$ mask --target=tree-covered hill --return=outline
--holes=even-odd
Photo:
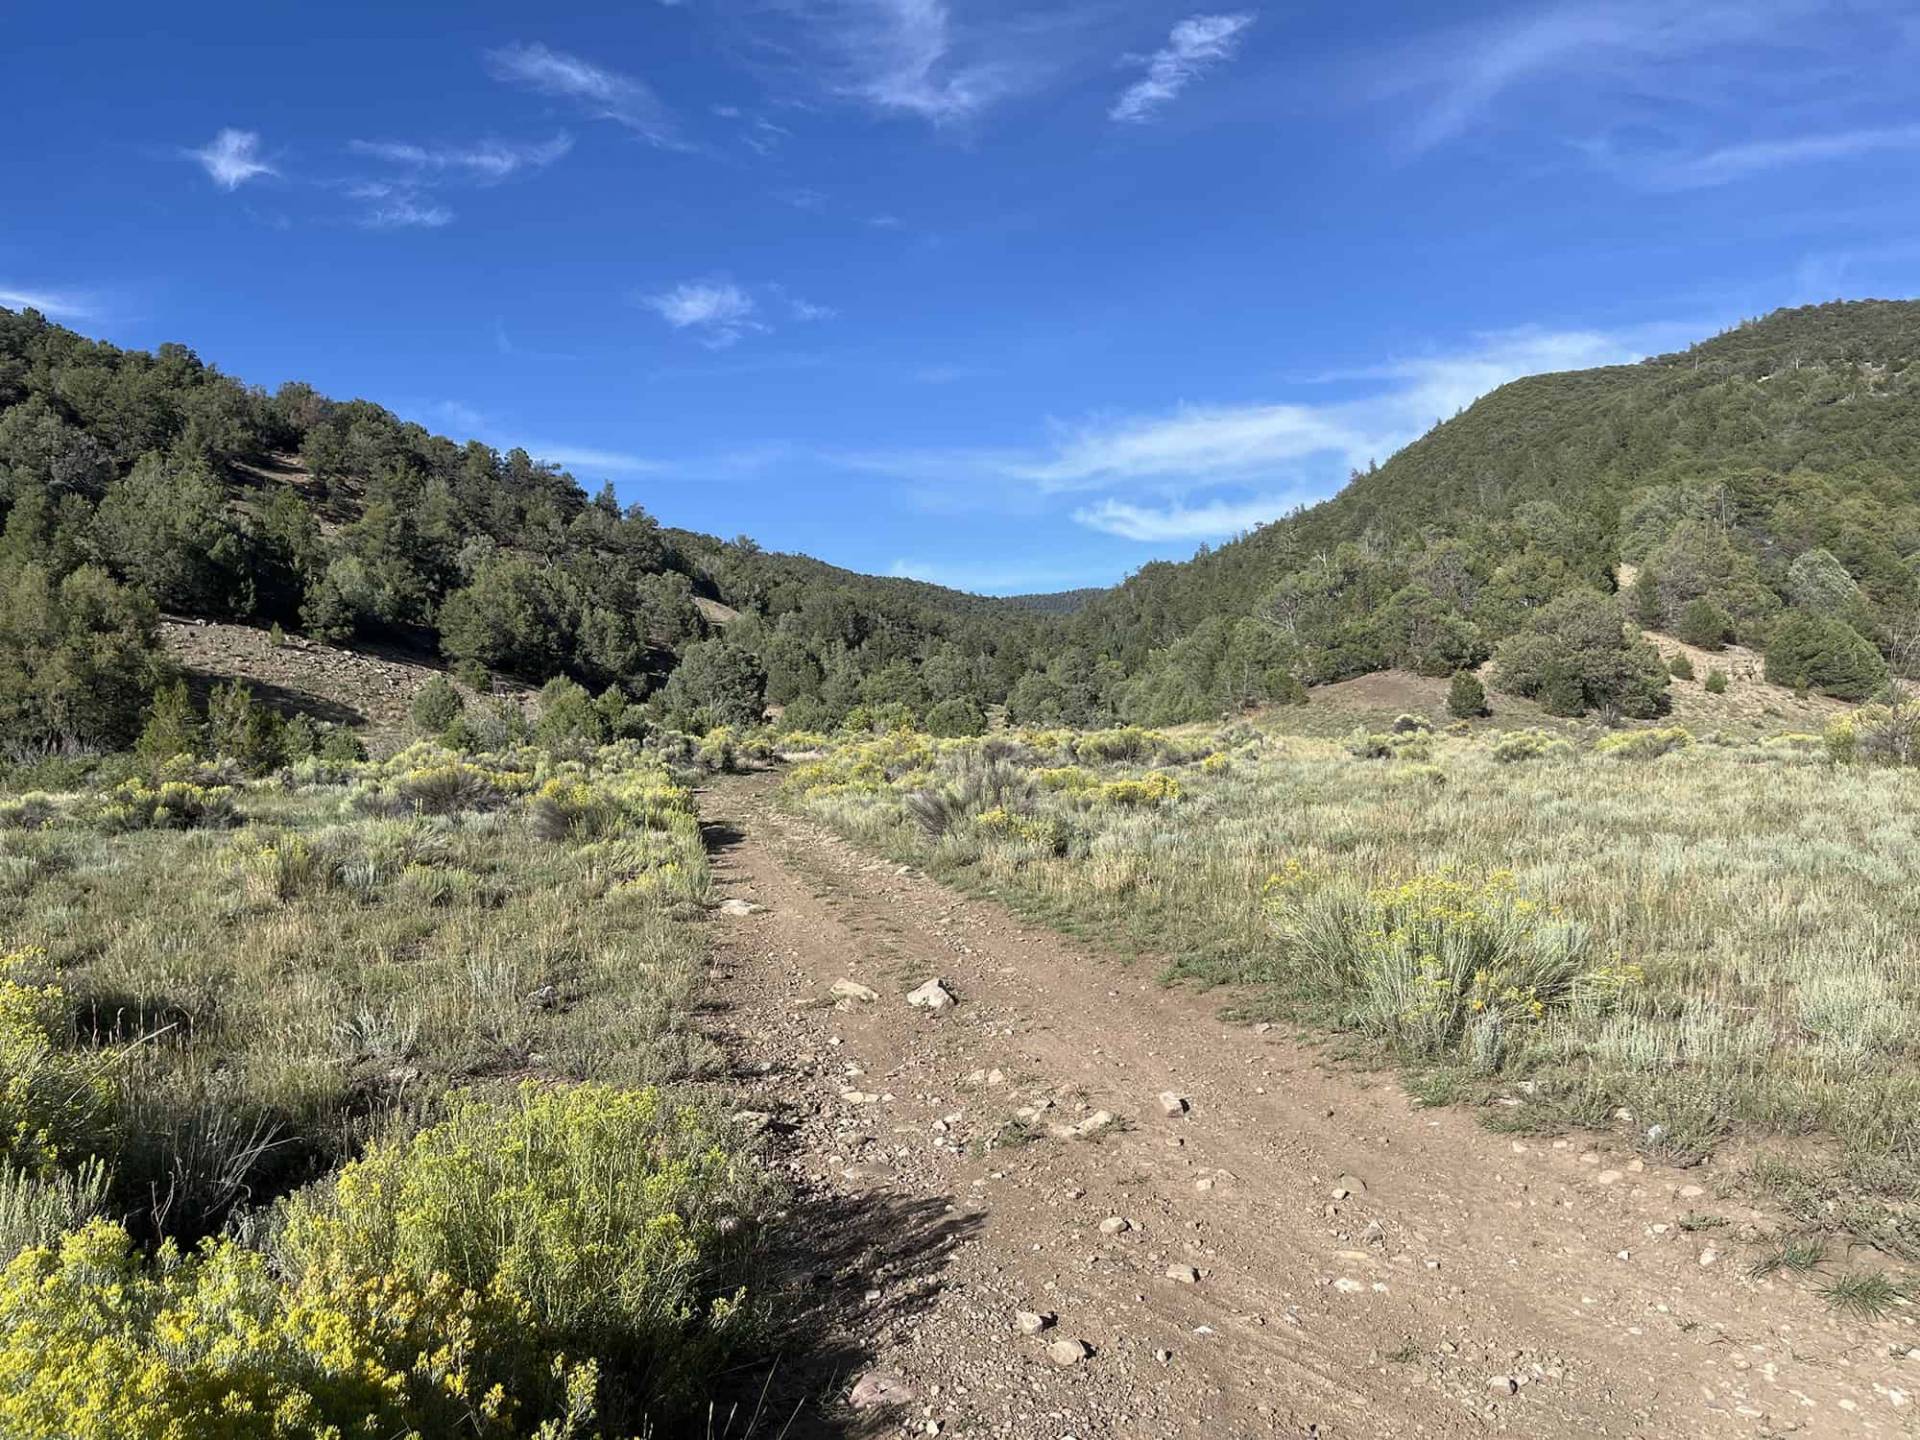
[[[993,600],[675,529],[526,455],[441,437],[365,401],[333,401],[296,382],[269,394],[227,377],[178,344],[140,353],[89,340],[29,312],[0,311],[0,733],[11,744],[128,740],[159,678],[155,610],[284,628],[337,644],[396,643],[443,658],[477,686],[490,674],[583,684],[617,717],[635,703],[679,726],[753,721],[771,704],[800,728],[908,716],[942,733],[977,733],[996,704],[1022,724],[1206,720],[1248,704],[1304,699],[1305,687],[1393,667],[1446,676],[1494,660],[1493,684],[1568,713],[1659,714],[1666,684],[1632,626],[1663,629],[1707,649],[1735,640],[1765,652],[1773,681],[1857,700],[1920,660],[1920,303],[1859,302],[1777,312],[1686,350],[1628,366],[1531,377],[1500,388],[1317,505],[1180,564],[1152,563],[1112,590]],[[1614,594],[1623,562],[1637,576],[1628,594]]]
[[[947,701],[946,724],[974,730],[1038,651],[1051,651],[1045,619],[1018,607],[907,580],[861,576],[807,559],[660,527],[642,507],[619,504],[610,487],[591,497],[565,472],[514,451],[445,439],[365,401],[335,402],[296,382],[269,394],[227,377],[178,344],[140,353],[89,340],[29,312],[0,311],[0,568],[6,587],[0,638],[0,726],[15,740],[123,741],[137,717],[138,678],[152,637],[152,610],[278,625],[338,644],[407,641],[461,666],[540,682],[556,676],[670,708],[684,721],[756,715],[766,699],[828,724],[863,704],[907,703],[920,715]],[[77,650],[101,655],[55,704],[40,684]],[[706,596],[741,612],[722,638],[692,602]]]
[[[1679,353],[1631,365],[1525,378],[1493,392],[1323,502],[1181,564],[1152,564],[1078,613],[1072,623],[1077,642],[1111,657],[1130,673],[1163,671],[1136,684],[1166,699],[1192,693],[1203,674],[1208,705],[1238,697],[1216,673],[1234,627],[1253,630],[1239,644],[1312,684],[1395,665],[1435,674],[1478,664],[1568,589],[1612,590],[1619,561],[1639,565],[1640,582],[1625,602],[1636,620],[1717,643],[1732,637],[1765,649],[1781,625],[1798,638],[1818,619],[1818,663],[1776,673],[1779,680],[1855,692],[1876,670],[1851,650],[1845,627],[1907,667],[1920,608],[1920,369],[1920,303],[1868,301],[1780,311]],[[1142,697],[1139,708],[1163,714],[1176,705]]]

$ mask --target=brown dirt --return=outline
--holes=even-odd
[[[393,647],[342,648],[296,635],[275,646],[266,627],[168,617],[160,625],[162,646],[199,690],[232,679],[246,680],[258,698],[287,714],[304,713],[319,721],[348,724],[360,729],[367,744],[377,752],[396,748],[412,738],[410,709],[417,691],[433,675],[447,673],[432,653]],[[496,678],[495,693],[525,698],[525,686]],[[479,698],[465,686],[456,686],[470,704]]]
[[[1447,1437],[1498,1433],[1545,1437],[1889,1436],[1914,1433],[1920,1359],[1911,1307],[1877,1324],[1837,1316],[1802,1281],[1748,1279],[1743,1244],[1763,1217],[1715,1194],[1717,1171],[1647,1167],[1595,1140],[1509,1140],[1456,1111],[1417,1109],[1390,1079],[1335,1072],[1284,1030],[1223,1021],[1220,998],[1160,987],[1150,973],[856,849],[774,805],[770,776],[718,779],[703,794],[723,895],[761,909],[719,917],[712,1025],[731,1058],[742,1104],[773,1114],[771,1154],[798,1186],[818,1247],[797,1262],[818,1304],[808,1323],[830,1362],[786,1434],[989,1434],[1027,1440],[1122,1437]],[[842,1402],[861,1371],[884,1371],[911,1392],[905,1404],[855,1415]],[[937,975],[959,999],[945,1014],[910,1009],[906,992]],[[1052,1134],[1102,1108],[1117,1121],[1092,1139]],[[1056,1366],[1046,1348],[1061,1337],[1085,1341],[1090,1358]],[[1015,1328],[1016,1311],[1057,1312],[1055,1326],[1031,1338]],[[831,1000],[829,985],[848,978],[873,988],[876,1001]],[[1189,1112],[1170,1119],[1156,1097],[1170,1089],[1189,1100]],[[1724,1218],[1725,1228],[1681,1230],[1689,1212]],[[1174,1265],[1197,1268],[1197,1284],[1167,1278]],[[1110,1215],[1132,1228],[1103,1235]]]

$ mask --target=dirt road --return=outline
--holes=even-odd
[[[1037,1440],[1207,1436],[1444,1437],[1498,1433],[1540,1437],[1894,1436],[1920,1433],[1920,1331],[1912,1307],[1876,1324],[1837,1316],[1799,1280],[1751,1280],[1739,1234],[1764,1218],[1716,1194],[1713,1170],[1665,1171],[1581,1139],[1509,1141],[1455,1111],[1417,1109],[1389,1078],[1331,1073],[1285,1030],[1223,1022],[1220,998],[1163,989],[1145,964],[1129,965],[859,851],[773,805],[771,776],[718,779],[702,797],[723,894],[711,1024],[730,1054],[742,1103],[772,1115],[771,1151],[808,1197],[819,1235],[809,1274],[834,1371],[815,1385],[843,1398],[856,1379],[901,1403],[862,1409],[811,1405],[789,1433],[998,1435]],[[938,977],[958,1002],[941,1012],[911,1007],[905,996]],[[834,998],[835,981],[868,987],[877,998]]]

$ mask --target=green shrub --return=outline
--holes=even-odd
[[[1392,733],[1398,736],[1421,734],[1430,734],[1432,730],[1432,722],[1426,716],[1403,713],[1396,717],[1391,727]]]
[[[1675,623],[1675,636],[1685,644],[1712,651],[1721,650],[1734,633],[1734,619],[1725,609],[1703,595],[1688,601],[1682,608]]]
[[[410,719],[417,734],[430,737],[442,735],[464,716],[465,706],[458,690],[443,676],[437,674],[430,677],[416,692],[410,708]]]
[[[110,789],[84,808],[85,819],[106,833],[217,827],[235,823],[237,816],[232,787],[217,785],[202,785],[182,780],[163,780],[154,785],[136,776]]]
[[[986,717],[977,702],[964,697],[955,697],[935,703],[927,712],[925,728],[933,736],[954,738],[979,736],[985,733]]]
[[[1689,656],[1683,652],[1675,654],[1667,663],[1668,672],[1672,677],[1690,681],[1695,678],[1695,669]]]
[[[1920,763],[1920,701],[1911,701],[1896,705],[1870,705],[1836,719],[1828,725],[1824,737],[1828,752],[1836,761],[1905,765]]]
[[[34,1170],[0,1162],[0,1269],[20,1252],[34,1246],[55,1244],[67,1232],[79,1228],[108,1208],[110,1175],[104,1162],[92,1157],[72,1169]]]
[[[1084,762],[1095,763],[1144,760],[1153,757],[1164,757],[1172,748],[1165,734],[1135,726],[1089,732],[1078,737],[1072,745],[1074,757]]]
[[[185,1256],[168,1244],[148,1262],[119,1226],[95,1219],[59,1242],[25,1249],[0,1274],[0,1434],[253,1440],[335,1440],[352,1435],[578,1440],[693,1418],[702,1389],[755,1330],[762,1307],[749,1289],[774,1191],[763,1166],[729,1142],[711,1116],[647,1092],[585,1086],[524,1090],[499,1102],[458,1096],[445,1121],[406,1140],[376,1145],[335,1179],[287,1201],[271,1255],[221,1238]]]
[[[1130,808],[1152,807],[1177,801],[1182,793],[1177,780],[1161,771],[1141,778],[1117,780],[1103,784],[1095,793],[1100,801],[1112,805]]]
[[[1566,740],[1550,732],[1538,729],[1508,732],[1495,741],[1490,752],[1493,759],[1500,763],[1516,763],[1536,760],[1569,758],[1574,754],[1573,746]]]
[[[1430,730],[1426,728],[1413,728],[1395,733],[1369,732],[1359,728],[1349,734],[1345,743],[1348,753],[1357,759],[1399,759],[1425,762],[1432,757],[1432,742]]]
[[[1769,683],[1793,687],[1797,692],[1811,691],[1857,702],[1865,700],[1887,683],[1887,666],[1875,647],[1845,620],[1798,610],[1783,615],[1770,634],[1765,654],[1765,676]]]
[[[1625,731],[1602,737],[1594,746],[1594,754],[1618,759],[1635,760],[1651,760],[1675,751],[1691,747],[1695,742],[1693,735],[1683,727],[1670,727]]]
[[[1494,669],[1498,688],[1539,701],[1550,714],[1576,717],[1591,710],[1614,711],[1633,718],[1649,718],[1665,712],[1668,702],[1668,676],[1656,650],[1636,633],[1629,634],[1619,607],[1613,599],[1586,588],[1561,594],[1536,611],[1524,629],[1501,644]]]
[[[1055,855],[1065,853],[1069,836],[1065,824],[1056,816],[1026,814],[997,807],[975,816],[975,825],[983,835],[1003,838],[1033,847],[1043,853]]]
[[[36,951],[18,951],[0,960],[0,1164],[43,1179],[61,1163],[82,1157],[101,1142],[113,1090],[97,1056],[62,1049],[56,1042],[66,1028],[65,994],[56,987],[27,985],[15,977],[40,957]]]
[[[204,729],[192,704],[186,685],[177,681],[157,691],[135,748],[135,755],[150,768],[155,770],[177,756],[199,757],[203,752],[205,741]]]
[[[1638,975],[1597,960],[1586,927],[1519,895],[1504,874],[1473,882],[1444,873],[1421,876],[1397,887],[1364,889],[1349,882],[1333,884],[1299,901],[1282,898],[1276,920],[1290,960],[1308,982],[1338,998],[1345,1022],[1423,1058],[1481,1053],[1481,1069],[1495,1068],[1486,1058],[1506,1027],[1529,1024],[1578,1002],[1602,1003]]]
[[[256,701],[250,686],[238,680],[213,688],[208,699],[207,742],[213,754],[236,761],[249,773],[263,773],[283,762],[282,718],[276,711]]]
[[[1716,667],[1710,670],[1704,683],[1704,688],[1708,693],[1718,695],[1727,692],[1729,681],[1726,672]]]
[[[329,1183],[300,1193],[289,1202],[277,1251],[290,1276],[381,1276],[401,1294],[428,1291],[444,1277],[459,1289],[484,1297],[497,1355],[476,1344],[475,1364],[505,1369],[491,1378],[514,1395],[545,1392],[554,1355],[595,1357],[619,1414],[637,1418],[650,1405],[688,1400],[754,1332],[764,1306],[751,1292],[764,1221],[779,1195],[766,1168],[722,1133],[719,1117],[649,1090],[627,1091],[596,1085],[545,1087],[529,1083],[504,1100],[456,1096],[447,1119],[405,1141],[376,1146]]]
[[[1488,713],[1484,686],[1472,672],[1462,670],[1455,673],[1450,683],[1447,700],[1448,713],[1457,719],[1472,719]]]

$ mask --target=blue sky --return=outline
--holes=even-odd
[[[1781,304],[1919,291],[1920,10],[1895,3],[1219,4],[1094,0],[999,5],[950,0],[631,0],[615,5],[70,6],[22,1],[0,18],[0,298],[130,346],[178,339],[238,377],[373,399],[445,433],[531,449],[681,525],[991,593],[1105,583],[1313,500],[1505,378],[1666,350]]]

